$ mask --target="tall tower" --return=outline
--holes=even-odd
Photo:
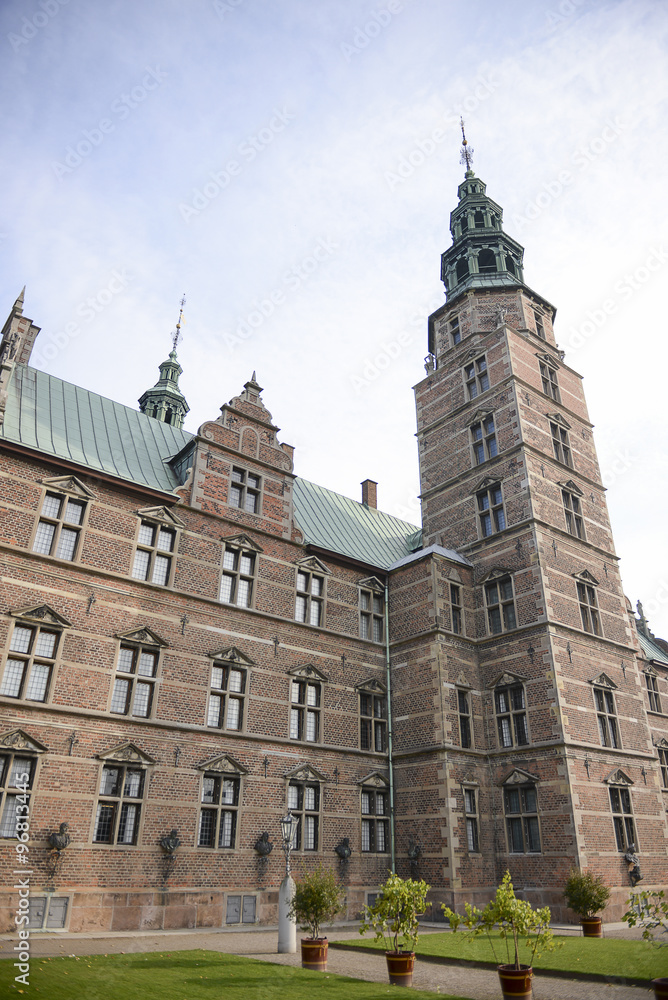
[[[178,380],[183,371],[177,360],[176,347],[181,337],[181,328],[185,296],[181,299],[180,312],[175,332],[172,336],[173,348],[169,355],[168,359],[159,366],[160,376],[158,382],[151,388],[145,391],[138,401],[141,412],[153,417],[161,421],[181,428],[189,408],[184,396],[179,387]]]
[[[635,842],[647,884],[663,882],[668,874],[668,830],[658,760],[649,729],[635,633],[623,594],[602,482],[580,376],[566,362],[553,337],[554,307],[524,283],[522,247],[502,230],[502,212],[471,169],[470,151],[464,138],[465,175],[450,222],[453,244],[441,257],[447,302],[430,317],[428,376],[416,386],[424,545],[423,555],[424,621],[394,646],[396,746],[412,760],[411,802],[420,802],[416,774],[424,781],[424,810],[414,809],[410,821],[425,843],[437,844],[427,875],[455,900],[481,898],[509,867],[515,883],[539,900],[560,906],[562,886],[573,864],[599,871],[614,888],[609,920],[620,915],[630,887],[624,853]],[[434,712],[431,747],[414,720],[402,728],[403,704]],[[395,603],[401,598],[400,578],[394,575]],[[396,793],[401,803],[403,783],[399,766]],[[440,788],[437,798],[427,796],[426,788]]]

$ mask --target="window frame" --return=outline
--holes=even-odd
[[[600,740],[602,746],[615,749],[621,749],[621,740],[613,690],[600,684],[593,687],[594,700]]]
[[[29,750],[14,750],[10,747],[0,747],[0,761],[2,765],[0,772],[0,840],[16,840],[29,841],[30,837],[30,826],[29,822],[31,796],[34,790],[38,758],[36,754]],[[12,804],[13,804],[14,824],[10,824]],[[27,780],[22,780],[27,773]],[[8,832],[11,825],[13,832]],[[21,766],[24,770],[19,771]],[[14,784],[10,783],[14,779]]]
[[[42,497],[32,539],[31,552],[69,562],[78,562],[82,547],[81,540],[86,522],[90,499],[55,487],[47,486]],[[68,532],[74,537],[70,555],[64,555],[60,552],[61,540]],[[70,505],[81,508],[81,515],[79,521],[70,521],[66,518]],[[41,537],[41,525],[54,528],[46,547]],[[45,509],[49,500],[58,502],[58,513],[54,514]]]
[[[386,754],[388,745],[387,736],[388,713],[386,692],[362,686],[358,689],[359,701],[359,743],[361,751]]]
[[[543,317],[537,310],[533,309],[535,325],[536,327],[536,333],[542,340],[546,340],[545,327],[543,321]]]
[[[474,744],[473,737],[473,729],[470,693],[469,689],[456,687],[456,689],[460,744],[463,749],[472,749]]]
[[[360,813],[361,817],[360,838],[360,853],[365,854],[388,854],[390,850],[389,822],[390,818],[389,805],[389,792],[387,788],[369,784],[362,784],[360,791]],[[382,810],[378,811],[379,801],[382,805]],[[379,841],[383,846],[379,847]]]
[[[649,670],[643,671],[645,678],[649,704],[649,711],[658,714],[662,714],[660,694],[658,684],[658,676]]]
[[[657,749],[658,758],[661,777],[661,787],[668,790],[668,747],[660,746],[655,749]]]
[[[603,636],[600,614],[597,602],[595,587],[589,581],[577,579],[576,583],[577,597],[580,610],[583,631],[598,636]]]
[[[171,587],[173,582],[178,544],[178,529],[176,525],[140,514],[136,537],[132,566],[130,575],[133,580],[167,588]],[[170,549],[161,548],[160,543],[162,534],[171,536],[172,544]],[[150,544],[142,538],[142,532],[149,528],[152,532],[152,540]],[[154,577],[163,576],[162,572],[158,573],[158,567],[162,566],[161,559],[166,563],[166,572],[163,580]],[[141,566],[140,554],[146,557],[145,567]]]
[[[219,596],[219,602],[242,608],[250,608],[254,607],[257,578],[258,560],[258,552],[242,546],[226,542],[223,546],[220,575]],[[230,580],[228,597],[223,595],[224,580]],[[245,598],[245,603],[240,602],[239,598],[243,594]],[[244,560],[249,561],[251,566],[244,565]]]
[[[609,790],[610,804],[616,845],[619,852],[624,854],[631,844],[635,844],[638,850],[638,845],[630,787],[623,785],[610,785]],[[628,804],[628,808],[624,807]]]
[[[359,618],[360,638],[377,643],[383,643],[385,638],[385,606],[384,593],[375,588],[359,585]]]
[[[238,848],[239,820],[242,798],[242,789],[241,774],[230,771],[211,770],[204,768],[200,781],[196,847],[208,850],[232,851]],[[202,842],[205,829],[204,817],[213,817],[213,824],[209,826],[210,843]],[[206,799],[208,783],[211,783],[212,793],[216,798]],[[226,792],[231,791],[231,798],[225,799]],[[220,843],[224,836],[228,843]]]
[[[228,505],[249,514],[261,514],[263,487],[262,477],[258,474],[242,467],[233,465],[230,470]]]
[[[324,573],[310,570],[298,566],[296,571],[295,588],[295,621],[318,628],[324,628],[326,600],[326,577]],[[314,581],[318,581],[320,589],[318,593],[313,592]],[[300,578],[304,578],[306,582],[303,589],[300,589]],[[317,621],[312,620],[314,616],[313,611],[314,607],[318,609],[316,615]],[[301,612],[299,608],[303,608],[303,617]]]
[[[525,686],[519,679],[494,688],[494,706],[498,744],[500,749],[506,749],[530,745],[526,691]]]
[[[148,719],[153,717],[157,700],[157,688],[162,648],[157,642],[148,640],[143,642],[121,637],[115,658],[114,677],[110,693],[108,710],[111,714],[131,719]],[[148,688],[147,695],[146,710],[142,715],[134,711],[137,692],[140,687]],[[153,657],[153,673],[140,672],[142,665],[142,658]],[[125,706],[123,710],[118,710],[112,706],[120,703],[122,684],[127,685],[125,689]],[[122,655],[131,652],[130,670],[121,670],[121,663],[128,658]]]
[[[541,379],[543,393],[558,403],[561,403],[560,389],[558,384],[557,371],[550,365],[543,361],[539,361],[539,368]]]
[[[313,744],[319,744],[323,742],[322,708],[323,694],[323,683],[319,677],[312,678],[294,675],[289,677],[290,688],[289,693],[289,739],[297,742]],[[314,738],[309,739],[308,732],[314,732]],[[308,701],[313,690],[313,701]],[[294,699],[297,692],[299,699]]]
[[[488,414],[470,426],[471,447],[475,466],[479,466],[492,459],[497,457],[499,453],[494,415]]]
[[[463,372],[467,395],[469,401],[477,398],[489,390],[490,386],[489,370],[488,369],[486,355],[484,354],[466,363],[463,368]]]
[[[460,326],[459,313],[450,319],[449,324],[449,332],[451,339],[452,347],[454,347],[461,343],[462,338],[462,334]]]
[[[566,527],[566,529],[571,536],[582,540],[586,540],[581,501],[580,497],[576,494],[562,487],[561,490]]]
[[[206,710],[206,727],[217,731],[231,733],[241,733],[245,731],[247,710],[248,686],[248,669],[234,661],[215,658],[210,666],[209,687]],[[237,703],[237,726],[230,725],[230,703]],[[218,721],[212,721],[216,704]],[[232,676],[239,674],[239,680]],[[214,683],[219,680],[219,684]],[[231,687],[232,682],[235,686]]]
[[[448,594],[449,594],[451,633],[459,635],[464,635],[464,610],[462,602],[462,585],[449,582]]]
[[[480,538],[487,538],[506,529],[507,525],[502,487],[501,482],[491,484],[481,491],[475,492]]]
[[[511,575],[507,574],[490,580],[484,584],[484,601],[485,605],[487,630],[489,635],[496,635],[517,629],[517,618],[515,600],[514,583]],[[507,586],[510,586],[510,597],[507,596]],[[491,594],[495,587],[496,595]],[[497,598],[491,601],[492,596]]]
[[[10,632],[0,687],[0,696],[19,701],[26,701],[38,704],[47,704],[54,686],[54,678],[63,640],[63,628],[50,622],[40,622],[32,620],[27,615],[25,618],[17,617]],[[28,697],[38,668],[44,668],[47,672],[42,686],[43,698]],[[54,635],[51,657],[39,651],[40,635]],[[22,649],[14,646],[21,631],[30,633],[27,649]],[[12,671],[18,683],[16,693],[4,689],[12,681]]]
[[[538,794],[537,784],[533,782],[503,786],[503,802],[508,854],[542,854],[542,846],[538,802]],[[519,809],[509,808],[511,797],[516,792]],[[532,849],[531,844],[535,843],[534,832],[537,837],[538,843],[538,849]],[[522,849],[517,851],[516,846],[521,838],[522,844]],[[533,796],[533,804],[528,799],[528,792]],[[535,804],[535,808],[530,807]]]
[[[288,783],[286,794],[288,811],[297,819],[293,836],[292,850],[302,853],[317,853],[320,848],[322,809],[322,789],[320,781],[312,778],[304,779],[291,778]],[[304,835],[305,829],[309,834],[309,840],[314,846],[304,847]],[[310,808],[309,803],[311,790],[314,795],[314,807]],[[293,795],[292,789],[296,790]]]
[[[103,762],[99,777],[96,805],[93,822],[92,841],[94,845],[130,847],[139,845],[146,794],[148,787],[148,774],[146,766],[137,762],[128,763],[110,759]],[[113,787],[118,788],[118,794],[104,791],[105,774],[115,769],[119,774]],[[139,795],[131,795],[126,791],[128,774],[139,774]],[[105,839],[99,836],[102,819],[102,813],[104,809],[110,810],[109,836]],[[135,811],[132,815],[132,839],[125,839],[126,826],[121,830],[121,824],[125,817],[125,823],[132,807]],[[119,831],[124,839],[119,840]]]
[[[479,827],[479,788],[476,786],[462,786],[463,797],[464,801],[464,814],[467,849],[469,854],[480,854]]]
[[[562,464],[570,468],[574,468],[573,459],[568,430],[559,423],[553,420],[549,420],[552,441],[554,458]]]

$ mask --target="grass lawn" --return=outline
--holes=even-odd
[[[10,960],[0,961],[0,996],[10,998],[22,994],[32,997],[38,993],[47,1000],[110,1000],[126,996],[135,1000],[219,1000],[224,996],[225,1000],[318,1000],[384,1000],[390,992],[396,995],[397,987],[360,981],[347,977],[283,966],[210,951],[190,951],[69,958],[32,958],[29,987],[13,981],[17,971]],[[466,1000],[430,991],[419,992],[427,1000]]]
[[[566,971],[575,973],[584,972],[624,978],[649,979],[668,976],[668,947],[653,947],[641,941],[609,938],[594,939],[572,936],[555,937],[555,942],[564,945],[551,952],[544,952],[534,963],[534,968]],[[436,956],[471,961],[494,962],[495,957],[485,934],[470,941],[459,931],[421,935],[418,944],[417,955]],[[494,947],[500,962],[507,962],[506,945],[496,932],[494,936]],[[345,943],[359,946],[371,946],[383,950],[383,946],[368,939]],[[530,952],[520,949],[520,962],[530,962]]]

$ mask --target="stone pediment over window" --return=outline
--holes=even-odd
[[[536,357],[547,365],[554,370],[558,370],[560,366],[556,360],[549,354],[545,353],[536,353]]]
[[[36,607],[30,607],[23,609],[9,612],[11,617],[18,618],[22,620],[31,621],[58,627],[72,627],[70,622],[47,605],[41,605]]]
[[[586,569],[572,575],[577,580],[595,586],[599,586],[599,581]]]
[[[493,486],[499,485],[503,477],[498,476],[492,477],[486,476],[471,490],[471,495],[481,491],[489,489]]]
[[[479,423],[487,417],[494,413],[493,409],[489,408],[482,408],[475,411],[469,418],[467,422],[469,427],[477,423]]]
[[[643,669],[643,673],[650,676],[657,677],[660,675],[658,673],[651,664],[647,664]]]
[[[634,784],[633,780],[620,768],[614,770],[611,774],[604,778],[604,782],[610,785],[631,786]]]
[[[360,785],[368,785],[380,788],[385,788],[389,786],[389,779],[383,774],[380,771],[374,770],[362,778],[358,779],[357,784]]]
[[[116,634],[116,638],[125,641],[129,641],[144,644],[149,644],[167,648],[168,644],[165,640],[161,639],[153,630],[147,627],[141,627],[141,628],[128,631],[129,632]]]
[[[137,510],[137,514],[142,517],[153,521],[166,524],[172,527],[184,527],[184,522],[173,513],[169,508],[162,506],[150,507]]]
[[[495,580],[512,575],[512,571],[510,569],[503,567],[493,567],[487,574],[483,576],[480,582],[485,583],[491,582]]]
[[[0,737],[0,748],[23,751],[38,754],[47,752],[48,748],[43,744],[20,729],[14,729]]]
[[[73,476],[43,478],[40,483],[50,489],[54,489],[87,500],[96,498],[95,494],[83,484],[80,480]]]
[[[501,783],[502,786],[524,785],[528,783],[538,784],[540,779],[536,776],[527,771],[520,768],[515,768]]]
[[[504,687],[519,683],[523,683],[526,681],[526,677],[506,671],[499,675],[492,683],[488,685],[488,689],[494,689],[498,687]]]
[[[480,787],[480,783],[478,779],[472,774],[459,779],[460,786],[467,787]]]
[[[229,547],[235,547],[256,552],[263,552],[263,549],[246,534],[241,533],[230,536],[221,536],[221,540]]]
[[[666,738],[662,738],[662,739],[654,743],[654,746],[659,749],[668,749],[668,741]]]
[[[468,679],[467,679],[462,671],[459,676],[455,682],[456,687],[469,690],[472,690],[472,686]]]
[[[594,686],[606,688],[610,690],[614,690],[618,687],[607,674],[603,672],[595,678],[588,682]]]
[[[324,774],[309,764],[302,764],[284,773],[283,778],[290,780],[320,782],[326,782],[327,778]]]
[[[155,759],[146,754],[142,751],[132,742],[124,742],[109,750],[102,752],[96,755],[98,759],[105,761],[143,765],[152,765],[156,763]]]
[[[355,690],[360,691],[373,692],[379,695],[386,695],[386,687],[374,678],[370,678],[355,685]]]
[[[558,485],[564,490],[571,493],[575,494],[580,497],[585,496],[583,492],[577,484],[572,480],[568,480],[564,482],[558,482]]]
[[[288,676],[306,679],[314,679],[326,682],[329,680],[328,676],[312,664],[305,664],[289,669],[288,671]]]
[[[315,556],[309,556],[297,561],[296,564],[298,568],[313,572],[331,575],[331,571]]]
[[[366,588],[378,593],[384,594],[384,585],[374,576],[358,581],[358,587]]]
[[[559,413],[546,413],[547,418],[551,421],[560,425],[565,428],[570,430],[571,426],[565,418]]]
[[[220,773],[230,773],[238,776],[247,774],[248,770],[231,756],[227,754],[223,754],[208,759],[197,765],[197,770]]]
[[[248,667],[253,666],[254,662],[239,650],[235,647],[228,647],[223,649],[209,653],[208,656],[213,659],[234,663],[241,666]]]

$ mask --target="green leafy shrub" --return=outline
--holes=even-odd
[[[482,911],[468,903],[465,904],[465,916],[458,914],[442,903],[442,909],[454,933],[458,930],[460,923],[466,928],[472,938],[486,932],[497,964],[499,964],[490,931],[498,924],[501,937],[506,941],[508,964],[519,970],[520,966],[518,946],[519,939],[523,938],[531,953],[531,966],[540,952],[554,950],[553,934],[549,927],[551,916],[549,907],[534,909],[528,901],[519,900],[515,895],[509,871],[505,872],[501,885],[497,888],[495,897]],[[510,945],[511,939],[514,946],[514,963],[510,961]]]
[[[569,907],[582,919],[592,918],[606,907],[610,894],[610,889],[605,884],[601,876],[594,876],[590,871],[573,868],[570,873],[564,891],[564,896]]]
[[[320,928],[323,923],[332,922],[338,912],[342,907],[345,896],[345,890],[337,881],[333,871],[325,868],[320,864],[317,868],[296,881],[294,894],[289,909],[289,916],[298,922],[302,931],[308,931],[312,940],[320,938]]]
[[[668,945],[668,940],[655,941],[656,930],[660,928],[663,933],[668,935],[668,901],[663,890],[654,891],[645,890],[638,893],[632,893],[628,902],[629,910],[622,916],[622,920],[628,923],[629,927],[643,926],[643,939],[658,946]]]
[[[359,929],[361,935],[372,929],[375,933],[375,941],[384,941],[386,951],[398,953],[402,950],[416,950],[419,933],[419,924],[418,917],[426,910],[426,896],[430,886],[423,880],[403,879],[395,874],[391,874],[381,888],[381,894],[373,906],[363,908],[363,921]],[[399,947],[400,940],[403,948]]]

